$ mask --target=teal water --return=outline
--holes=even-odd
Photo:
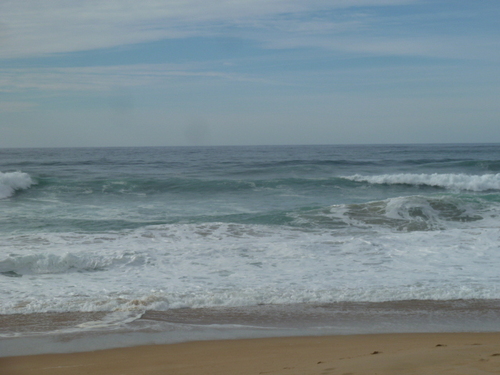
[[[408,145],[209,147],[150,148],[0,149],[0,314],[76,311],[96,311],[142,313],[148,310],[162,311],[182,307],[252,306],[263,304],[330,303],[346,301],[384,302],[405,300],[500,299],[500,286],[498,241],[500,237],[500,145]]]
[[[195,223],[216,221],[255,224],[294,224],[293,216],[315,210],[328,209],[333,205],[361,204],[404,196],[447,197],[451,200],[456,197],[457,204],[476,200],[479,204],[498,203],[499,170],[498,145],[451,145],[423,146],[315,146],[172,148],[34,149],[2,150],[0,154],[0,171],[5,173],[20,171],[29,175],[33,182],[28,189],[20,189],[2,199],[2,211],[10,216],[3,221],[0,230],[94,231],[137,228],[148,224]],[[478,180],[474,187],[465,186],[468,181],[446,183],[447,178],[462,175],[467,180],[489,176],[491,186],[485,181]],[[383,183],[371,183],[370,178],[387,177]],[[407,174],[421,174],[421,181],[417,182]],[[432,174],[436,174],[435,184],[431,185]]]

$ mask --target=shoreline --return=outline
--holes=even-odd
[[[294,337],[201,341],[162,345],[152,345],[63,354],[49,354],[0,358],[0,367],[2,374],[15,375],[71,374],[76,375],[94,373],[139,375],[146,374],[218,374],[223,375],[244,374],[321,374],[325,375],[344,374],[381,374],[390,375],[411,374],[464,373],[498,374],[500,370],[500,332],[471,333],[409,333]]]
[[[88,312],[60,312],[0,315],[0,357],[92,351],[155,344],[173,344],[197,341],[297,337],[312,337],[372,334],[495,332],[500,328],[500,300],[459,300],[443,301],[411,300],[386,302],[349,302],[282,305],[263,305],[238,307],[187,308],[162,311]]]

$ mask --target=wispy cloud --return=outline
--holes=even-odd
[[[375,56],[404,56],[444,58],[469,60],[482,59],[492,61],[500,61],[500,39],[495,37],[479,38],[474,37],[452,36],[366,36],[351,35],[333,38],[323,35],[311,37],[297,34],[295,35],[274,35],[273,38],[268,38],[265,44],[268,48],[318,48],[350,54],[356,56],[370,55]]]
[[[391,6],[415,3],[417,0],[312,0],[308,1],[296,0],[243,0],[239,1],[217,0],[210,1],[200,0],[101,0],[73,1],[61,0],[4,0],[0,5],[0,58],[24,57],[104,48],[177,37],[219,35],[226,32],[228,28],[239,28],[256,31],[268,30],[277,16],[291,16],[294,22],[282,23],[283,31],[294,33],[319,34],[331,33],[353,25],[350,21],[341,20],[327,22],[323,20],[311,21],[302,16],[323,11],[345,8]]]
[[[31,102],[17,101],[2,101],[4,102],[0,102],[0,113],[13,112],[24,112],[28,111],[37,107],[37,104]]]
[[[167,82],[179,79],[192,77],[230,81],[263,82],[261,78],[248,75],[212,70],[206,64],[137,64],[133,65],[96,67],[46,68],[32,68],[0,69],[0,92],[9,93],[15,93],[33,90],[50,92],[63,91],[88,91],[99,92],[113,90],[118,86],[125,87],[138,87],[142,86],[153,87],[163,85]]]

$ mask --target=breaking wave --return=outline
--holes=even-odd
[[[4,173],[0,172],[0,199],[11,197],[17,190],[23,190],[28,188],[35,183],[27,173],[19,172],[10,172]]]
[[[36,275],[37,274],[59,274],[71,272],[84,272],[103,271],[110,267],[117,266],[126,266],[143,265],[148,262],[144,255],[128,253],[111,256],[107,256],[92,254],[79,254],[67,253],[62,255],[54,254],[36,254],[21,256],[10,256],[0,262],[0,274],[11,277],[20,277],[26,274]]]
[[[480,221],[495,213],[484,212],[479,202],[470,201],[448,196],[434,197],[414,196],[392,198],[382,201],[377,201],[359,204],[353,204],[342,206],[338,209],[332,208],[332,213],[338,211],[343,214],[342,218],[352,225],[369,225],[375,228],[387,227],[399,231],[425,231],[450,229],[460,223],[471,223],[475,221]]]
[[[465,190],[478,192],[492,190],[500,190],[500,174],[469,175],[465,174],[441,174],[436,173],[432,174],[389,174],[370,176],[356,174],[356,175],[342,177],[348,180],[359,182],[367,182],[372,184],[399,185],[407,185],[428,186],[456,190]]]

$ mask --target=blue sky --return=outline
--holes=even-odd
[[[496,0],[307,0],[162,0],[3,0],[0,4],[0,147],[149,146],[196,145],[487,142],[500,142],[500,2]]]

